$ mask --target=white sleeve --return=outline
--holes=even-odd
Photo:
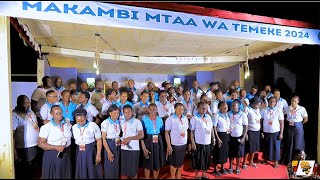
[[[171,116],[167,118],[165,122],[165,130],[172,130],[172,117]]]
[[[16,112],[15,114],[13,111],[12,116],[13,130],[17,130],[15,129],[17,128],[19,123],[19,119],[16,114]]]
[[[90,110],[94,118],[95,117],[99,114],[99,112],[96,108],[95,106],[91,105],[90,106]]]
[[[40,115],[42,120],[48,120],[48,111],[46,107],[46,104],[45,104],[41,107],[40,111]]]
[[[50,125],[46,124],[44,125],[40,128],[39,137],[48,139],[49,133],[49,129],[50,131],[49,126]]]
[[[196,126],[196,118],[194,115],[190,120],[190,130],[195,130]]]
[[[137,120],[138,124],[137,122],[137,131],[139,131],[143,130],[142,124],[140,120]]]
[[[107,113],[108,103],[105,101],[102,106],[101,114],[103,115],[107,115]]]
[[[101,132],[99,127],[96,123],[92,123],[93,125],[95,139],[98,139],[102,137]]]
[[[282,110],[279,110],[279,120],[284,120],[284,115]]]
[[[243,123],[242,121],[243,125],[248,125],[248,118],[246,113],[243,113],[242,117]]]
[[[107,132],[107,120],[104,120],[101,124],[101,132]]]
[[[284,98],[284,107],[283,105],[284,108],[288,107],[288,104],[286,100]]]
[[[172,116],[170,115],[174,114],[175,110],[174,112],[174,106],[172,104],[170,107],[170,111],[168,112],[170,112],[169,116]]]
[[[303,116],[303,118],[308,117],[308,115],[306,110],[303,106],[302,118]]]

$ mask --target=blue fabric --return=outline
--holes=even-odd
[[[164,131],[164,127],[163,120],[159,117],[157,115],[156,120],[156,132],[154,132],[154,126],[152,120],[148,117],[150,116],[144,116],[144,118],[142,118],[142,122],[143,128],[144,128],[146,133],[149,134],[159,134]]]
[[[85,127],[83,128],[87,128],[89,126],[89,122],[90,121],[86,120],[86,124],[82,126],[78,124],[77,125],[78,128]]]
[[[60,124],[57,124],[55,123],[53,117],[50,122],[54,125],[52,126],[59,126],[61,128],[64,123],[65,125],[66,121],[63,119]]]
[[[107,119],[110,123],[111,124],[119,124],[119,120],[118,119],[115,121],[113,121],[110,117]]]
[[[174,118],[178,118],[178,117],[175,112],[173,115]],[[182,119],[183,118],[187,116],[182,115]]]
[[[72,123],[74,120],[74,116],[72,114],[75,109],[76,111],[76,104],[75,104],[72,102],[71,101],[67,107],[63,105],[63,102],[60,102],[59,105],[60,106],[62,110],[63,116],[65,119],[69,119]],[[68,109],[68,114],[67,112]]]
[[[133,124],[133,122],[134,118],[131,118],[128,122],[131,124]],[[123,122],[126,122],[126,118],[125,116]]]
[[[121,104],[121,101],[119,101],[115,104],[120,108],[120,116],[124,115],[123,114],[123,108],[125,105],[129,105],[133,108],[134,105],[130,102],[128,101],[125,102],[125,104]]]
[[[51,104],[46,101],[46,103],[50,109],[51,109],[54,104],[55,103]]]
[[[235,100],[230,99],[229,100],[228,99],[226,103],[228,104],[228,108],[231,109],[232,107],[232,102]],[[241,112],[244,108],[241,102],[241,101],[240,99],[240,103],[239,108]]]
[[[202,118],[203,116],[202,116],[198,113],[196,113],[196,115],[198,118]],[[208,114],[205,114],[204,118],[205,116],[205,118],[209,118],[210,116]]]
[[[255,95],[250,94],[252,93],[247,93],[246,96],[247,99],[249,100],[256,96],[257,96],[257,92]]]
[[[218,115],[223,118],[227,118],[228,117],[227,112],[224,116],[219,110]]]

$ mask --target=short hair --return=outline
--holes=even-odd
[[[242,93],[240,92],[245,91],[246,93],[246,90],[244,89],[240,89],[239,93]]]
[[[211,82],[210,85],[210,87],[216,85],[218,85],[218,82]]]
[[[115,104],[112,104],[112,106],[111,104],[107,110],[107,117],[111,116],[109,114],[109,113],[114,111],[117,110],[120,112],[120,108]]]
[[[73,81],[69,82],[69,86],[71,84],[76,84],[77,86],[77,83]]]
[[[187,93],[185,92],[190,92],[190,89],[187,88],[183,90],[183,94]]]
[[[112,94],[112,92],[116,91],[112,88],[109,89],[107,89],[105,95],[106,93],[106,97],[107,97]]]
[[[54,90],[50,90],[46,92],[46,97],[47,97],[51,94],[56,92]]]
[[[298,101],[300,101],[300,100],[299,96],[296,95],[294,96],[290,99],[297,98]]]
[[[279,89],[275,88],[273,92],[273,93],[277,91],[281,93]]]
[[[61,79],[62,81],[62,78],[58,76],[54,79],[54,83],[56,83],[58,79]]]
[[[84,94],[87,99],[90,99],[90,93],[86,91],[81,91],[81,94]]]
[[[217,90],[215,90],[214,93],[216,96],[220,91],[221,93],[223,92],[219,89]]]
[[[66,93],[69,92],[71,94],[69,90],[66,89],[61,92],[61,96],[62,96]]]
[[[22,107],[24,104],[24,99],[29,97],[25,96],[27,95],[19,95],[17,98],[17,105],[18,107]]]
[[[236,90],[232,90],[230,93],[230,94],[234,93],[238,94],[240,93]]]
[[[165,93],[167,96],[167,92],[164,90],[160,90],[159,92],[159,96],[163,93]]]
[[[152,106],[155,106],[153,107],[157,108],[157,105],[154,103],[150,103],[152,104],[149,104],[148,108]]]
[[[46,80],[52,77],[48,76],[44,76],[42,79],[42,83],[45,84],[47,83]]]
[[[257,104],[260,102],[261,103],[263,103],[262,99],[260,97],[256,96],[255,96],[249,100],[250,104],[250,105]]]
[[[77,116],[82,115],[86,116],[87,115],[87,111],[83,108],[79,108],[75,110],[72,112],[73,117],[74,116]]]
[[[202,102],[200,102],[197,104],[197,108],[200,108],[201,105],[205,105],[206,107],[206,103]]]
[[[116,83],[118,84],[118,82],[116,81],[112,81],[112,85]]]
[[[140,95],[143,95],[145,93],[149,95],[149,93],[145,90],[143,91],[142,91]]]
[[[267,100],[268,102],[272,99],[276,99],[273,95],[271,98],[270,96]]]
[[[203,97],[207,97],[207,95],[206,94],[202,94],[200,97],[201,100]]]
[[[241,101],[238,99],[236,99],[232,101],[232,105],[233,103],[237,103],[240,107],[241,104]]]
[[[176,103],[174,106],[175,109],[179,106],[185,107],[184,106],[182,103]]]
[[[132,106],[127,104],[127,105],[124,106],[123,109],[131,109],[132,111]]]
[[[52,113],[54,108],[58,108],[62,110],[60,106],[58,105],[53,105],[50,110],[50,113]]]
[[[224,101],[220,101],[218,104],[218,108],[219,108],[224,104],[228,104]]]
[[[252,85],[251,88],[259,89],[258,88],[258,86],[256,85]]]

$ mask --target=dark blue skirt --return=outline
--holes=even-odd
[[[265,145],[264,154],[264,158],[271,161],[279,161],[280,159],[280,148],[281,140],[278,140],[277,138],[279,134],[279,132],[271,133],[266,133],[264,132]]]
[[[166,164],[165,154],[165,150],[163,146],[163,140],[161,134],[158,134],[158,143],[153,143],[153,138],[152,140],[153,135],[148,134],[144,140],[145,145],[147,149],[147,150],[151,152],[151,154],[149,154],[149,159],[146,159],[143,154],[143,149],[142,151],[141,149],[143,158],[142,159],[142,167],[149,170],[158,170],[163,166]]]
[[[139,150],[121,150],[121,175],[123,176],[127,176],[132,177],[136,176],[138,172],[138,168],[140,152]]]
[[[72,169],[70,155],[70,146],[66,148],[64,148],[64,154],[62,158],[57,158],[58,151],[52,150],[45,150],[43,155],[42,172],[42,179],[71,179]]]
[[[107,142],[110,149],[114,156],[114,161],[112,162],[111,163],[108,159],[108,154],[106,150],[104,148],[104,178],[107,179],[119,179],[120,173],[120,146],[116,146],[115,144],[115,140],[113,140],[107,139]]]
[[[229,151],[229,147],[230,135],[225,132],[218,132],[218,135],[221,140],[224,143],[222,143],[220,148],[219,148],[216,140],[216,144],[213,150],[213,160],[214,164],[223,164],[227,162]]]
[[[246,141],[245,148],[245,152],[248,153],[252,153],[260,151],[260,131],[252,131],[248,130],[248,141]]]
[[[211,161],[211,144],[207,145],[197,144],[196,142],[196,148],[195,152],[193,149],[192,153],[191,164],[193,168],[193,169],[207,171],[209,168]]]
[[[183,164],[186,152],[187,144],[179,146],[171,145],[172,147],[172,151],[173,149],[172,155],[168,157],[169,164],[174,167],[181,167]]]
[[[238,139],[242,138],[242,136],[238,137],[234,137],[230,136],[229,149],[229,157],[232,158],[239,158],[244,156],[244,149],[245,143],[241,144],[238,141]]]
[[[96,157],[96,148],[95,146],[96,142],[92,142],[94,143],[86,144],[85,147],[85,151],[79,151],[79,145],[76,146],[76,163],[75,178],[78,179],[101,179],[103,178],[103,174],[102,165],[100,164],[96,165],[95,161]]]

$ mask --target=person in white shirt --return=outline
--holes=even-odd
[[[116,94],[114,90],[112,89],[107,89],[106,92],[106,99],[103,104],[102,107],[101,115],[106,116],[108,116],[107,111],[110,105],[117,103],[115,101],[116,99],[115,98]]]
[[[56,79],[54,81],[54,85],[53,87],[56,92],[58,96],[58,100],[60,101],[62,97],[61,94],[63,90],[64,90],[66,89],[62,86],[63,84],[63,82],[61,77],[56,77]]]
[[[244,107],[250,106],[248,105],[250,104],[248,99],[246,98],[246,94],[247,94],[245,89],[241,89],[239,92],[239,97],[238,97],[241,102],[241,103],[243,106]]]
[[[215,95],[215,91],[219,89],[218,84],[218,82],[211,82],[210,85],[210,89],[207,90],[206,94],[208,98],[208,101],[210,102],[210,106],[212,102],[216,99]]]
[[[206,106],[207,112],[206,110],[206,114],[207,114],[211,117],[213,117],[213,115],[210,107],[208,103],[208,99],[206,94],[202,94],[204,95],[201,95],[200,100],[200,102],[204,102]],[[193,115],[196,115],[198,112],[198,108],[199,107],[195,106],[193,111]]]
[[[262,130],[263,128],[262,138],[264,138],[265,144],[264,150],[263,155],[264,153],[264,159],[263,163],[267,165],[267,160],[274,161],[274,168],[278,168],[278,162],[280,159],[280,148],[281,140],[283,139],[284,119],[283,111],[275,107],[276,101],[275,97],[269,97],[268,107],[262,110],[261,112]]]
[[[88,101],[90,97],[90,94],[86,91],[82,91],[79,98],[80,103],[77,107],[77,109],[80,108],[84,108],[87,112],[87,120],[91,122],[94,122],[99,125],[101,122],[101,117],[98,110],[97,110],[95,106],[94,106],[90,103]]]
[[[46,97],[47,101],[45,103],[41,108],[40,111],[40,115],[42,120],[40,126],[43,124],[45,124],[51,121],[52,117],[50,112],[53,105],[58,105],[58,97],[55,91],[54,90],[50,90],[46,92]]]
[[[272,94],[271,87],[270,85],[266,85],[264,91],[265,89],[266,94],[266,98],[269,99],[269,98],[275,96]]]
[[[16,178],[32,178],[34,170],[33,165],[35,161],[37,154],[37,141],[39,133],[39,129],[36,115],[30,108],[30,102],[29,98],[25,95],[20,95],[17,99],[17,105],[12,112],[12,119],[14,143],[13,143],[15,166],[15,172]],[[30,172],[26,174],[22,172]]]
[[[156,103],[157,107],[157,111],[159,115],[159,117],[163,119],[164,122],[169,116],[171,116],[174,112],[174,106],[170,103],[167,101],[167,96],[168,96],[167,92],[163,91],[165,90],[160,90],[159,95],[159,99],[160,101]]]
[[[113,104],[108,108],[107,114],[108,112],[109,117],[102,122],[101,125],[102,139],[104,150],[104,178],[107,179],[119,179],[120,175],[120,143],[121,145],[120,138],[120,134],[121,130],[120,123],[118,119],[120,114],[120,109],[117,105]]]
[[[235,90],[236,90],[233,85],[231,85],[228,87],[228,91],[224,94],[223,93],[222,99],[225,103],[226,102],[231,99],[231,92]]]
[[[170,169],[171,179],[181,179],[181,173],[182,169],[181,168],[183,164],[184,161],[187,144],[188,131],[187,131],[189,126],[188,124],[188,120],[183,114],[184,108],[183,104],[179,103],[175,103],[175,113],[166,120],[165,125],[165,134],[166,142],[167,146],[166,159],[168,159],[170,164]]]
[[[245,107],[244,110],[248,117],[248,133],[246,138],[245,151],[245,155],[243,161],[243,166],[241,167],[245,168],[247,167],[246,162],[248,158],[248,156],[250,156],[249,165],[253,167],[257,168],[257,166],[253,161],[256,152],[260,151],[260,126],[261,128],[260,122],[261,118],[260,109],[259,109],[262,103],[262,101],[259,97],[255,96],[254,97],[250,99],[250,106]]]
[[[286,100],[280,97],[280,90],[276,89],[275,89],[273,93],[273,94],[276,99],[276,107],[279,109],[284,111],[284,109],[288,107],[288,104]]]
[[[72,168],[71,165],[70,148],[72,132],[71,131],[71,125],[69,124],[63,119],[61,106],[57,105],[53,105],[51,109],[51,114],[53,118],[50,122],[42,126],[40,130],[38,141],[38,146],[44,150],[43,156],[42,169],[42,174],[41,179],[71,179],[72,176],[71,173]]]
[[[192,88],[190,90],[191,96],[191,100],[197,103],[200,101],[200,98],[203,93],[204,93],[201,89],[200,87],[199,89],[199,84],[197,80],[194,80],[192,84]]]
[[[228,114],[231,123],[230,126],[230,133],[229,154],[229,164],[230,164],[229,168],[228,173],[232,173],[233,171],[232,166],[234,158],[236,158],[236,168],[235,172],[236,174],[240,174],[240,160],[244,155],[244,153],[245,139],[247,135],[248,125],[248,121],[247,114],[241,111],[240,110],[240,104],[241,104],[240,100],[236,99],[232,102],[231,110]]]
[[[217,90],[213,93],[215,94],[215,99],[211,102],[210,107],[210,108],[212,112],[213,116],[218,113],[219,109],[218,105],[222,100],[222,96],[223,94],[221,90]]]
[[[135,85],[135,83],[133,79],[129,79],[131,80],[128,80],[128,89],[133,92],[133,100],[132,98],[133,102],[134,103],[138,102],[139,97],[137,91],[138,90],[134,87]]]
[[[268,103],[267,94],[265,90],[261,90],[260,92],[260,96],[259,96],[262,101],[262,105],[260,106],[260,110],[264,109],[268,107]]]
[[[121,176],[126,176],[126,178],[133,179],[137,179],[137,177],[140,153],[139,141],[144,138],[144,134],[142,125],[141,120],[134,118],[133,115],[132,106],[128,105],[123,106],[123,111],[125,118],[124,120],[120,121],[121,128],[123,133],[122,132],[121,143]]]
[[[81,108],[80,109],[76,109],[73,113],[77,124],[72,126],[72,130],[75,141],[76,147],[76,156],[75,179],[103,179],[102,167],[100,163],[101,161],[101,148],[102,150],[101,132],[99,126],[95,123],[86,120],[86,115],[87,113],[85,109]]]
[[[191,119],[195,105],[193,101],[192,101],[190,97],[191,97],[191,94],[189,89],[184,89],[183,92],[184,100],[183,98],[181,102],[184,106],[184,114],[188,119],[189,120]]]
[[[213,119],[213,123],[214,131],[216,139],[216,144],[213,150],[213,159],[214,169],[213,174],[216,176],[221,176],[221,174],[228,174],[228,172],[224,169],[224,165],[227,161],[229,152],[229,147],[230,135],[229,137],[230,131],[230,120],[228,114],[227,115],[228,110],[228,106],[226,102],[220,101],[218,105],[219,109],[219,111],[214,115]],[[218,172],[217,167],[218,164],[222,165],[221,166],[220,172]]]
[[[183,85],[178,85],[176,89],[177,97],[176,103],[180,103],[182,101],[183,97],[183,90],[184,90],[182,86]]]
[[[308,120],[308,116],[307,112],[305,108],[299,105],[299,98],[298,96],[294,96],[291,100],[291,105],[285,108],[284,113],[285,114],[287,115],[286,119],[289,125],[288,124],[287,135],[287,139],[286,141],[288,149],[286,155],[286,160],[287,162],[291,162],[293,155],[294,157],[293,151],[296,149],[304,149],[305,147],[304,133],[303,124],[305,124]]]
[[[210,166],[211,160],[211,144],[213,140],[213,145],[214,145],[215,140],[214,142],[213,124],[211,118],[207,113],[206,115],[207,108],[207,104],[204,102],[199,102],[197,106],[198,108],[198,113],[193,116],[190,121],[191,137],[190,135],[192,151],[192,156],[191,163],[194,170],[195,168],[195,177],[197,180],[198,176],[198,171],[202,170],[202,178],[207,178],[206,173]]]

